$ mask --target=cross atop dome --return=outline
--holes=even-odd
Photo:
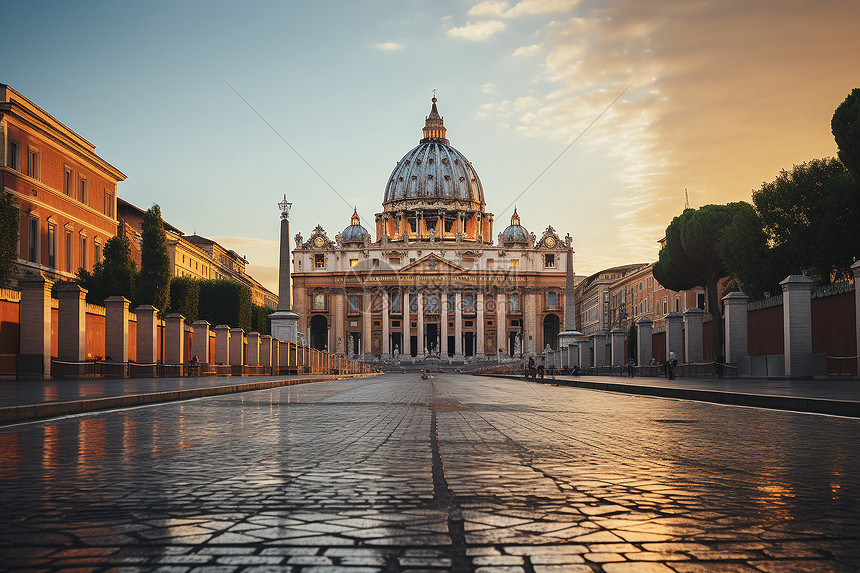
[[[436,105],[437,99],[434,92],[434,96],[432,99],[431,113],[425,118],[425,125],[423,129],[424,138],[420,140],[420,143],[428,143],[432,142],[449,144],[449,141],[445,138],[446,134],[446,129],[444,125],[442,116],[440,116]]]

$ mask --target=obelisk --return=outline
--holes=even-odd
[[[285,194],[283,201],[278,204],[281,211],[279,268],[279,298],[277,310],[269,316],[271,335],[281,341],[297,343],[297,330],[299,315],[291,311],[291,276],[289,212],[292,204],[287,201]]]
[[[570,346],[571,343],[576,341],[582,336],[580,332],[576,330],[575,283],[572,242],[570,235],[568,235],[565,240],[567,245],[566,262],[565,308],[564,317],[564,330],[558,335],[559,345],[560,348]]]

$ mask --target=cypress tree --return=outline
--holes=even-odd
[[[160,207],[156,203],[145,212],[143,221],[141,255],[141,269],[138,281],[138,304],[150,304],[163,311],[167,309],[169,300],[171,272],[165,232]]]
[[[13,275],[15,262],[17,258],[17,253],[16,249],[19,235],[19,210],[12,200],[10,195],[4,193],[0,200],[0,286],[4,286],[8,284]]]

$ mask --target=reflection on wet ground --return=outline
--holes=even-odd
[[[551,572],[555,571],[851,571],[860,569],[859,424],[856,420],[612,394],[499,379],[444,375],[423,382],[417,374],[298,386],[0,428],[0,557],[0,569],[112,568],[241,571],[264,567],[298,571],[383,571],[438,570]]]

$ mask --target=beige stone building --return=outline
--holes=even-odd
[[[487,212],[483,187],[473,164],[449,143],[435,97],[419,143],[399,161],[384,185],[383,210],[374,217],[375,237],[363,226],[358,213],[353,213],[349,225],[332,238],[318,225],[306,239],[297,233],[293,258],[293,310],[300,315],[299,330],[311,346],[340,354],[373,356],[383,358],[437,356],[441,359],[491,358],[540,352],[547,346],[557,348],[559,328],[565,324],[565,290],[567,265],[572,263],[572,242],[569,235],[563,239],[549,226],[538,236],[526,230],[515,209],[508,226],[494,238],[494,214]]]

